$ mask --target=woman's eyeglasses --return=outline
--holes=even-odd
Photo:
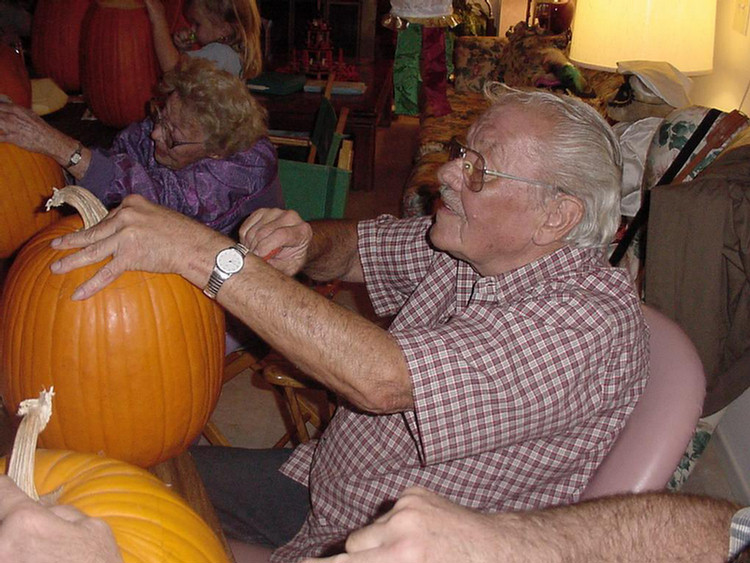
[[[163,103],[157,100],[151,100],[149,103],[149,111],[150,117],[154,124],[154,128],[159,125],[162,129],[163,140],[166,146],[169,150],[186,145],[203,145],[204,141],[176,141],[174,138],[173,127],[170,121],[164,115]]]
[[[448,151],[450,160],[462,159],[462,171],[465,179],[470,190],[474,192],[480,192],[484,186],[486,176],[491,176],[518,181],[529,184],[557,190],[557,187],[540,181],[517,176],[506,173],[496,170],[486,168],[486,161],[482,154],[462,144],[455,136],[450,142]]]

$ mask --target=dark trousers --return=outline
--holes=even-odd
[[[310,509],[309,491],[306,487],[280,473],[279,469],[292,453],[291,449],[256,450],[210,446],[195,446],[190,450],[225,533],[228,537],[248,543],[276,548],[290,541],[300,529]]]

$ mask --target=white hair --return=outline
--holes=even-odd
[[[540,90],[517,90],[497,82],[486,83],[484,93],[493,104],[477,121],[475,126],[492,128],[488,123],[510,107],[524,107],[545,120],[545,135],[538,138],[537,153],[533,157],[539,159],[538,174],[540,180],[557,187],[563,192],[579,199],[585,208],[582,219],[565,237],[565,242],[578,247],[597,247],[610,244],[620,223],[620,205],[622,178],[622,159],[620,146],[614,131],[593,108],[573,97]],[[551,191],[541,188],[542,197],[551,197]]]

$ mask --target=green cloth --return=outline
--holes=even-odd
[[[422,30],[421,25],[411,24],[406,28],[398,31],[393,71],[395,114],[419,115],[419,105],[418,98],[421,80],[420,71],[420,60],[422,37]]]

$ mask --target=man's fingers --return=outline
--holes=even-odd
[[[9,514],[24,506],[33,507],[36,503],[27,495],[18,488],[10,478],[5,475],[0,475],[0,522],[4,521]]]

